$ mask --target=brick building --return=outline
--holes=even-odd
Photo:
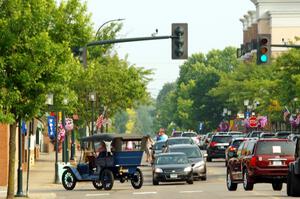
[[[9,137],[10,131],[9,127],[11,127],[7,124],[0,124],[0,186],[6,186],[8,181],[8,176],[9,156]],[[51,149],[51,144],[49,144],[49,138],[43,135],[41,131],[42,128],[43,130],[43,125],[40,121],[36,120],[35,121],[34,130],[35,134],[31,137],[31,146],[29,150],[30,154],[31,152],[30,164],[33,165],[35,161],[39,156],[39,152],[41,148],[43,152],[48,152],[49,150],[53,150],[53,146]],[[22,141],[23,141],[22,154],[22,165],[23,171],[26,171],[27,167],[28,141],[28,136],[23,136]],[[15,163],[16,169],[15,169],[17,172],[18,160],[18,135],[17,133],[16,140],[16,165]],[[17,127],[17,131],[18,133],[18,129]]]
[[[0,186],[4,186],[7,185],[8,174],[8,170],[9,152],[9,125],[4,124],[0,124]]]

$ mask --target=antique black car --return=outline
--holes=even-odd
[[[62,175],[62,184],[66,190],[73,190],[77,182],[87,181],[91,181],[96,189],[100,189],[111,190],[114,184],[114,180],[118,180],[122,183],[130,180],[132,185],[136,189],[140,189],[143,184],[143,175],[138,166],[141,166],[141,162],[144,150],[144,147],[146,138],[142,135],[120,134],[102,133],[104,134],[98,134],[87,137],[81,138],[81,153],[79,163],[75,166],[64,166],[65,170]]]

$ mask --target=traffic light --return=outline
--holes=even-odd
[[[176,24],[172,24],[172,59],[187,59],[188,57],[188,24],[186,23],[174,23]]]
[[[78,58],[80,62],[81,63],[82,63],[84,67],[87,67],[87,48],[85,47],[74,47],[72,50],[74,56],[77,57],[78,57]]]
[[[271,35],[269,34],[259,34],[257,38],[257,65],[264,64],[269,64],[271,61]]]

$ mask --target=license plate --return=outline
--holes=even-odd
[[[170,174],[170,178],[177,178],[177,174]]]
[[[273,165],[276,166],[282,166],[282,162],[280,161],[273,161]]]

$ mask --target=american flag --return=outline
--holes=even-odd
[[[100,129],[103,124],[104,118],[102,113],[97,119],[96,124],[97,129]]]

